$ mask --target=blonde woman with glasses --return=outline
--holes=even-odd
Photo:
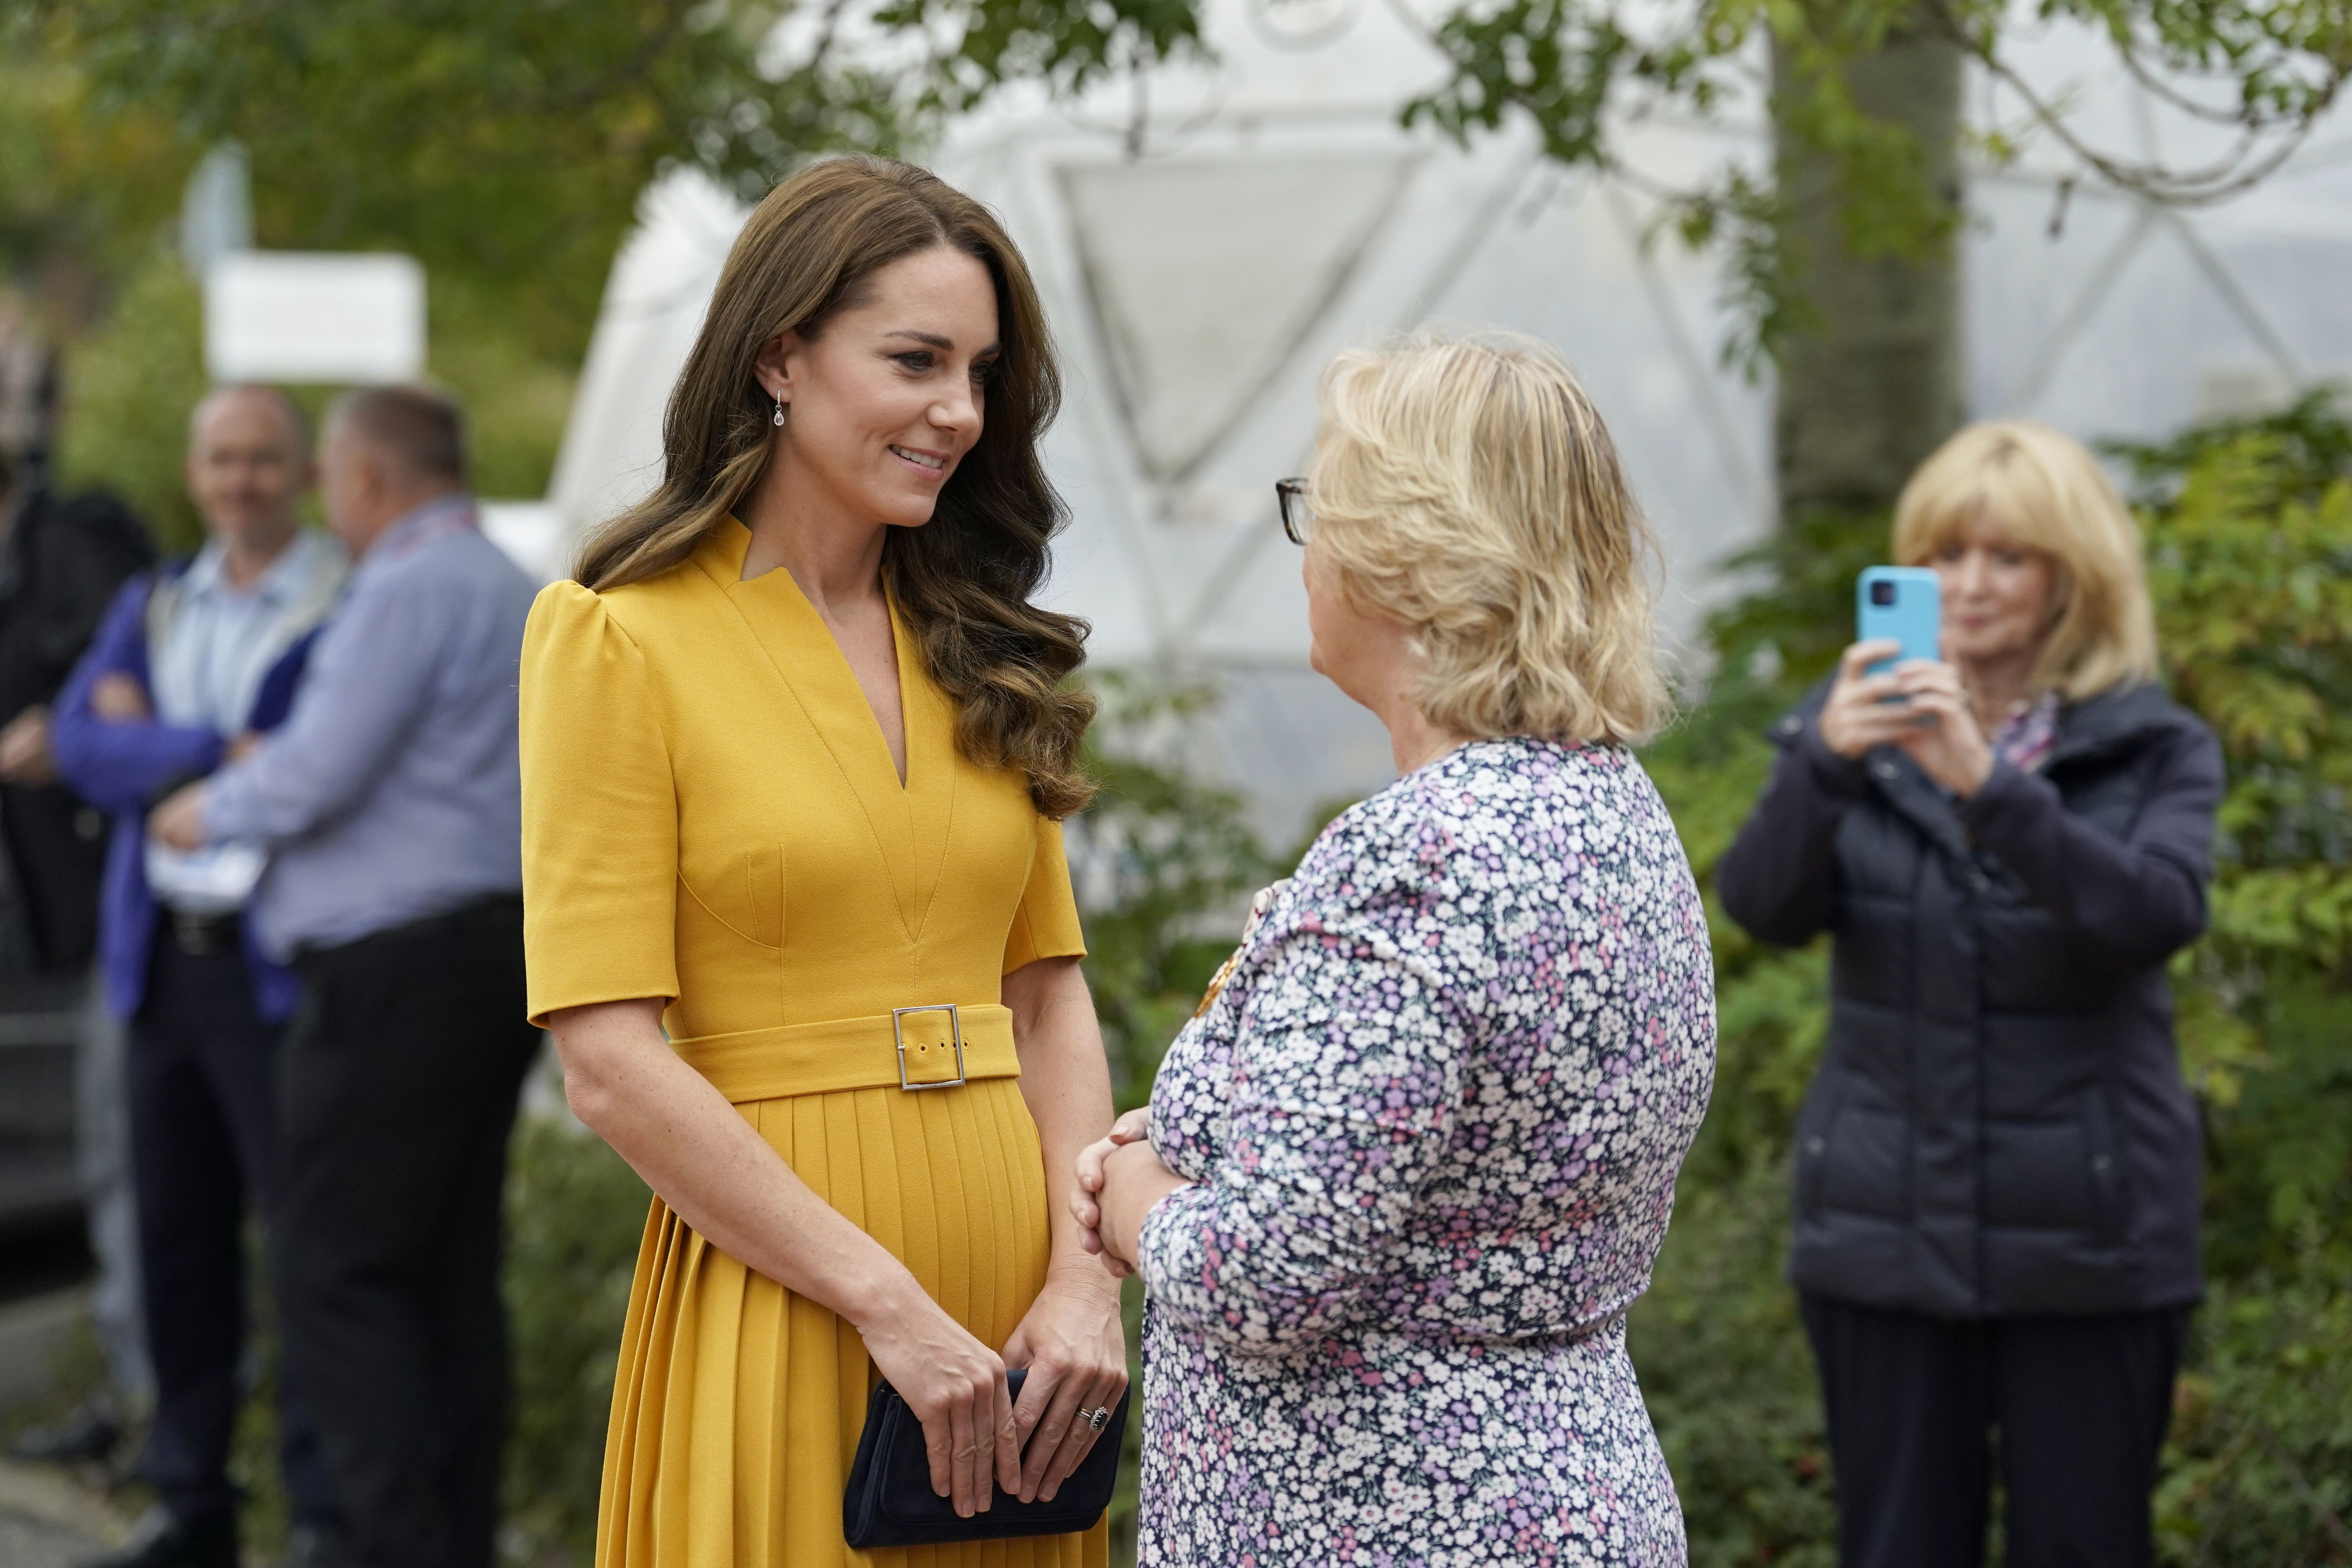
[[[1341,358],[1328,374],[1312,475],[1280,486],[1286,530],[1302,544],[1315,668],[1385,723],[1401,779],[1327,827],[1290,879],[1269,891],[1225,974],[1164,1060],[1150,1104],[1080,1157],[1077,1215],[1117,1272],[1139,1271],[1149,1288],[1139,1556],[1149,1565],[1682,1563],[1681,1511],[1626,1353],[1623,1313],[1644,1289],[1713,1075],[1714,996],[1706,920],[1672,822],[1629,747],[1665,714],[1644,571],[1652,546],[1600,419],[1559,358],[1532,342],[1423,340]]]
[[[2082,446],[2042,426],[2007,420],[1966,428],[1928,460],[1899,500],[1892,554],[1941,580],[1943,657],[1869,673],[1896,645],[1864,642],[1777,728],[1783,754],[1753,816],[1717,868],[1724,908],[1760,939],[1792,945],[1832,935],[1831,1019],[1822,1060],[1798,1125],[1793,1277],[1822,1376],[1846,1568],[1980,1568],[1994,1458],[2006,1496],[2006,1562],[2116,1568],[2151,1561],[2149,1500],[2199,1273],[2200,1124],[2179,1073],[2165,965],[2203,926],[2222,759],[2207,728],[2163,695],[2137,528],[2114,488]]]

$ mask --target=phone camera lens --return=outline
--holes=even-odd
[[[1896,585],[1893,581],[1882,580],[1873,581],[1870,586],[1870,600],[1874,606],[1884,607],[1892,606],[1896,601]]]

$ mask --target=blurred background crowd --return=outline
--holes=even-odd
[[[2351,132],[2328,108],[2352,61],[2345,7],[2081,0],[2051,12],[1914,0],[1783,8],[1351,0],[911,0],[881,8],[758,0],[278,4],[228,0],[0,0],[0,1419],[22,1458],[0,1469],[0,1560],[59,1563],[117,1536],[159,1487],[154,1324],[142,1325],[126,1038],[153,966],[100,951],[100,903],[156,875],[134,833],[110,882],[105,768],[74,759],[70,714],[202,703],[215,746],[147,782],[190,782],[223,766],[380,524],[465,496],[505,558],[478,563],[491,598],[562,574],[572,540],[647,486],[662,404],[747,203],[807,157],[854,147],[919,157],[997,207],[1034,262],[1072,378],[1048,454],[1072,510],[1051,595],[1097,626],[1087,678],[1108,700],[1092,760],[1106,790],[1070,837],[1116,1087],[1132,1105],[1262,885],[1335,810],[1386,781],[1386,742],[1305,669],[1304,614],[1265,480],[1297,469],[1313,437],[1313,375],[1334,349],[1433,319],[1516,328],[1560,344],[1611,423],[1662,537],[1685,710],[1646,755],[1706,886],[1771,763],[1767,728],[1850,640],[1854,573],[1883,559],[1900,483],[1965,417],[2033,416],[2095,446],[2139,509],[2169,688],[2220,733],[2231,768],[2210,933],[2173,963],[2184,1064],[2204,1116],[2209,1302],[2197,1320],[2158,1494],[2159,1551],[2184,1564],[2352,1562],[2352,646]],[[1783,1268],[1792,1120],[1823,1032],[1823,949],[1768,949],[1717,917],[1721,1077],[1632,1347],[1688,1515],[1695,1563],[1829,1563],[1835,1537],[1820,1404]],[[515,1563],[586,1562],[615,1340],[646,1197],[635,1176],[567,1118],[541,1068],[523,1089],[502,1196],[516,1400],[499,1542]],[[262,1561],[301,1548],[304,1398],[289,1397],[269,1292],[249,1341],[234,1327],[241,1275],[261,1269],[235,1075],[207,1068],[222,1140],[167,1184],[215,1237],[171,1326],[218,1375],[204,1413]],[[210,572],[285,583],[270,626],[221,631],[217,694],[104,687],[131,641],[178,635],[142,604],[104,626],[123,584],[161,563],[186,620]],[[248,985],[258,1021],[284,1016],[227,900],[175,893],[160,962]],[[291,911],[348,934],[397,922],[400,889],[329,879],[361,909]],[[442,390],[415,405],[335,401],[351,388],[416,382]],[[510,889],[474,857],[435,873]],[[458,631],[415,657],[468,661]],[[407,737],[366,765],[421,765]]]

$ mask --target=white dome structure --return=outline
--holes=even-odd
[[[955,125],[933,165],[999,211],[1032,263],[1064,355],[1068,395],[1046,456],[1075,516],[1056,552],[1051,599],[1094,622],[1094,663],[1216,683],[1225,699],[1199,741],[1198,763],[1247,790],[1272,842],[1288,841],[1316,805],[1368,792],[1392,775],[1379,727],[1307,670],[1303,593],[1274,510],[1272,481],[1302,468],[1313,438],[1315,378],[1334,351],[1430,321],[1517,330],[1558,344],[1595,397],[1667,551],[1667,626],[1686,634],[1722,585],[1718,563],[1773,522],[1769,389],[1719,363],[1730,330],[1712,261],[1643,237],[1653,208],[1626,184],[1542,163],[1528,138],[1507,133],[1467,149],[1399,124],[1399,107],[1436,82],[1443,66],[1402,12],[1362,0],[1213,0],[1209,26],[1220,65],[1168,69],[1065,105],[1024,89]],[[2025,414],[2087,438],[2162,436],[2197,416],[2272,404],[2310,380],[2352,373],[2352,298],[2325,285],[2352,260],[2352,165],[2343,146],[2314,146],[2253,194],[2214,210],[2182,214],[2084,186],[2059,209],[2056,161],[1972,179],[1965,260],[1969,405],[1973,415]],[[549,497],[549,551],[649,489],[659,453],[659,416],[744,209],[707,180],[681,173],[646,193],[639,226],[615,263]],[[2032,48],[2038,74],[2076,76],[2085,129],[2142,152],[2189,147],[2188,134],[2087,41],[2053,36]],[[1651,122],[1627,131],[1625,155],[1654,179],[1690,183],[1728,158],[1762,159],[1762,135],[1735,115],[1721,128]],[[1972,119],[2013,121],[1999,89],[1979,78]]]

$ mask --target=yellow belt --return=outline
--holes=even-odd
[[[976,1079],[1020,1076],[1010,1010],[1001,1005],[941,1005],[904,1007],[887,1014],[672,1040],[673,1049],[734,1104],[866,1088],[895,1088],[911,1091],[952,1088]]]

